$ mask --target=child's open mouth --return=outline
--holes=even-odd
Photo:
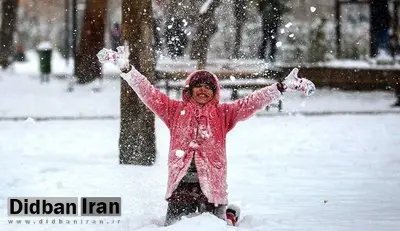
[[[201,93],[197,95],[199,97],[206,98],[210,97],[208,95]]]

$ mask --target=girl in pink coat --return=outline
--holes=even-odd
[[[277,83],[255,91],[244,98],[228,103],[220,103],[220,88],[217,77],[210,72],[201,70],[191,73],[186,80],[186,85],[182,93],[182,100],[172,99],[152,86],[145,76],[132,67],[122,68],[121,76],[129,84],[139,97],[166,125],[169,129],[171,138],[168,156],[168,184],[165,198],[169,202],[165,222],[167,226],[185,215],[197,212],[210,212],[222,219],[226,219],[225,209],[228,203],[227,194],[227,175],[226,134],[233,129],[237,123],[250,117],[258,110],[262,109],[279,97],[288,86],[283,83]],[[297,75],[297,69],[291,73]],[[296,88],[301,89],[301,83]]]

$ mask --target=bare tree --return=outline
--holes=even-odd
[[[119,146],[120,152],[120,164],[150,165],[154,164],[156,158],[155,135],[154,121],[155,119],[154,114],[142,103],[138,97],[123,79],[121,85],[120,107],[121,114]],[[153,37],[153,22],[151,0],[123,0],[122,5],[122,21],[123,37],[130,46],[130,62],[153,83],[155,79],[155,62],[154,53],[152,45]]]
[[[104,37],[105,27],[107,12],[107,0],[88,0],[87,3],[84,15],[83,23],[80,40],[78,47],[77,52],[75,63],[75,74],[78,80],[78,83],[84,84],[93,81],[94,79],[102,77],[101,65],[97,59],[96,54],[100,50],[104,47]]]
[[[200,10],[199,20],[197,25],[197,29],[192,42],[192,49],[190,53],[190,58],[198,61],[197,68],[202,70],[206,66],[208,49],[211,38],[212,35],[217,32],[217,28],[218,29],[215,17],[215,12],[216,8],[221,4],[221,0],[211,0],[205,2],[202,6]]]
[[[16,32],[17,15],[17,11],[19,0],[2,0],[2,18],[0,32],[0,66],[3,68],[7,68],[12,61],[12,57],[14,53],[13,38],[15,30]]]

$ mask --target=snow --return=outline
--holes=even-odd
[[[173,230],[177,231],[190,230],[330,230],[395,231],[400,227],[400,151],[400,110],[389,107],[395,100],[392,93],[383,91],[361,92],[318,89],[313,97],[305,98],[293,93],[285,95],[283,99],[284,112],[280,113],[273,109],[267,112],[261,112],[247,121],[239,123],[227,138],[229,200],[241,208],[243,220],[238,227],[227,227],[225,223],[209,214],[186,218],[170,227],[160,227],[168,205],[164,199],[167,177],[167,155],[169,140],[168,130],[157,117],[156,122],[157,162],[151,167],[118,165],[119,109],[119,78],[105,78],[101,91],[93,92],[93,85],[78,87],[72,92],[66,92],[69,80],[52,78],[49,84],[39,84],[37,55],[30,53],[29,62],[15,64],[13,70],[0,70],[0,170],[0,230],[14,231],[19,230],[83,230],[87,231],[116,230]],[[120,220],[120,224],[49,224],[9,225],[7,220],[18,219],[7,216],[7,197],[62,197],[105,196],[122,198],[122,217],[91,217],[61,218],[64,222],[68,219],[83,219],[113,221]],[[53,69],[59,73],[70,70],[64,60],[58,59],[58,54],[53,55]],[[37,222],[41,219],[60,221],[53,217],[21,218]],[[223,100],[228,101],[228,93],[223,91]],[[114,69],[105,67],[105,72],[113,73]],[[45,116],[54,119],[41,121]],[[14,116],[23,120],[11,120]],[[84,119],[89,117],[98,117],[99,119]],[[314,116],[306,116],[312,111]]]
[[[52,45],[50,41],[43,41],[42,43],[41,41],[37,47],[38,50],[52,50]]]
[[[206,13],[209,8],[209,7],[213,1],[214,0],[208,0],[204,2],[200,9],[199,14],[201,15]]]
[[[286,28],[290,28],[293,24],[294,23],[288,22],[285,26]]]

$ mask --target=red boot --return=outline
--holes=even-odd
[[[230,206],[229,204],[226,210],[226,220],[228,224],[229,225],[236,226],[238,219],[239,221],[240,212],[240,208],[238,206],[231,204]]]

